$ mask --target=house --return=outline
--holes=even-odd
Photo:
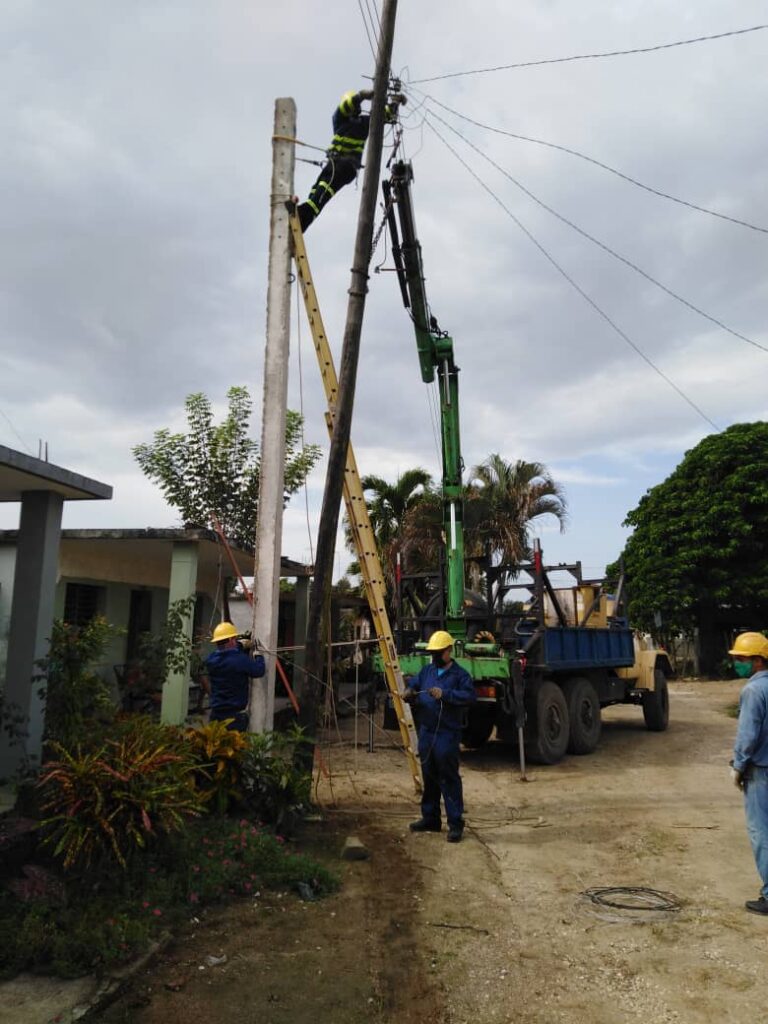
[[[0,778],[11,776],[25,753],[33,765],[39,763],[45,714],[37,688],[31,684],[36,662],[46,655],[54,617],[79,626],[99,614],[119,628],[98,671],[117,690],[118,672],[135,658],[141,633],[157,632],[165,622],[169,604],[194,595],[194,615],[188,627],[190,637],[207,638],[213,626],[230,613],[229,596],[235,575],[252,576],[253,554],[222,544],[216,532],[195,528],[157,529],[60,529],[64,500],[109,499],[113,492],[109,486],[0,446],[0,500],[22,504],[19,530],[0,530],[0,693],[29,720],[26,748],[11,747],[0,728]],[[311,568],[283,557],[280,576],[295,580],[293,587],[280,598],[278,644],[301,648],[305,631]],[[179,724],[187,717],[189,689],[188,673],[171,673],[162,688],[161,719]],[[303,664],[304,649],[292,651],[291,662]],[[250,609],[244,609],[240,615],[246,625]]]
[[[42,742],[44,709],[38,691],[31,683],[35,661],[45,655],[53,617],[63,503],[72,500],[109,500],[113,489],[108,485],[0,445],[0,501],[20,503],[19,529],[14,531],[13,573],[2,572],[0,579],[0,655],[3,673],[3,694],[6,700],[16,706],[27,721],[26,750],[8,745],[6,733],[0,729],[0,778],[13,773],[25,752],[33,764],[39,763]],[[6,551],[0,557],[0,566],[7,570],[9,559]]]

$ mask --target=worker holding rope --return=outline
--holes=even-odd
[[[418,746],[423,778],[422,818],[410,825],[411,832],[441,832],[441,795],[444,803],[448,825],[448,842],[456,843],[461,840],[464,828],[462,783],[459,771],[459,756],[461,733],[465,722],[466,710],[476,697],[473,681],[468,672],[453,660],[453,638],[446,630],[436,630],[430,638],[426,648],[432,654],[432,663],[424,666],[415,678],[410,680],[402,698],[412,705],[418,730]]]
[[[351,91],[344,94],[332,117],[334,137],[326,153],[328,159],[311,189],[307,200],[297,207],[301,228],[304,233],[332,198],[346,185],[355,180],[362,164],[362,157],[369,131],[370,113],[362,111],[362,102],[371,100],[374,94],[372,90],[362,90],[355,93]],[[406,102],[405,96],[398,93],[391,97],[384,113],[388,123],[395,123],[399,105]]]

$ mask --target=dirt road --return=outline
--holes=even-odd
[[[276,896],[215,914],[212,923],[196,926],[101,1019],[139,1024],[204,1019],[210,1024],[234,1020],[279,1024],[379,1022],[438,1024],[575,1024],[761,1022],[768,1016],[768,921],[743,911],[743,900],[757,895],[758,883],[747,841],[740,798],[729,782],[727,766],[735,723],[723,710],[737,698],[739,683],[673,683],[672,723],[667,734],[647,733],[638,708],[609,709],[599,750],[591,756],[531,770],[529,784],[520,783],[510,753],[495,743],[464,756],[463,770],[469,829],[460,846],[447,845],[443,835],[409,835],[406,827],[416,808],[403,757],[382,744],[373,755],[338,745],[325,752],[333,772],[333,796],[324,782],[318,796],[328,808],[323,841],[334,850],[345,833],[358,832],[371,848],[371,861],[345,866],[345,888],[338,896],[314,905]],[[644,886],[676,894],[682,905],[680,912],[630,912],[597,907],[580,894],[596,886]],[[200,972],[203,955],[227,952],[228,964]]]

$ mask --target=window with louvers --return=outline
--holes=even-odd
[[[72,583],[67,583],[65,592],[64,621],[70,625],[82,626],[87,624],[101,611],[101,599],[104,588],[90,584]]]

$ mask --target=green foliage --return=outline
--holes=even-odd
[[[184,736],[189,753],[195,765],[195,783],[203,799],[212,802],[219,814],[225,812],[231,802],[237,802],[241,796],[240,784],[243,758],[248,748],[247,734],[228,729],[225,721],[213,721],[200,728],[190,728],[185,731]]]
[[[69,625],[59,620],[54,621],[47,656],[37,662],[38,672],[34,680],[41,683],[46,706],[45,727],[45,740],[71,746],[83,741],[91,731],[94,718],[102,723],[112,717],[114,709],[108,684],[93,670],[93,665],[103,659],[108,642],[118,632],[102,617],[97,616],[84,626]]]
[[[168,675],[175,672],[188,674],[194,679],[202,669],[202,659],[185,632],[195,607],[195,596],[190,597],[170,603],[166,619],[158,633],[147,632],[140,634],[137,643],[136,657],[127,672],[123,686],[133,693],[159,693]]]
[[[201,813],[202,802],[193,785],[194,765],[177,731],[137,718],[121,729],[117,736],[89,749],[77,746],[70,751],[59,744],[52,744],[58,759],[48,762],[38,784],[43,790],[42,809],[47,816],[42,825],[47,842],[66,869],[110,862],[125,869],[132,858],[158,836],[183,828],[189,816]]]
[[[631,622],[652,633],[689,633],[697,626],[707,635],[717,623],[746,628],[762,628],[768,619],[768,423],[736,424],[720,434],[708,436],[685,455],[681,463],[664,482],[649,490],[627,517],[624,524],[634,528],[623,555],[628,582]],[[718,655],[715,651],[711,660],[713,666]],[[658,627],[657,612],[663,625]]]
[[[507,462],[498,453],[493,453],[481,464],[472,468],[465,506],[467,553],[479,556],[488,551],[501,562],[515,564],[531,557],[531,529],[534,521],[545,515],[553,517],[563,531],[567,518],[567,504],[563,488],[555,482],[546,466],[540,463],[523,461]]]
[[[188,433],[172,433],[166,428],[155,432],[153,443],[134,446],[133,453],[143,472],[159,485],[167,501],[181,513],[185,524],[210,528],[215,517],[227,536],[240,547],[251,549],[258,505],[260,464],[258,444],[247,435],[253,403],[245,387],[231,387],[228,392],[228,413],[220,424],[214,425],[210,400],[203,393],[189,394],[185,403],[188,425]],[[316,445],[301,445],[303,418],[296,412],[288,410],[286,427],[285,501],[298,490],[319,458],[322,450]]]
[[[304,882],[319,896],[337,889],[338,877],[312,858],[292,852],[283,840],[246,819],[209,818],[189,821],[185,830],[160,837],[151,850],[132,860],[125,872],[111,874],[106,870],[65,876],[61,897],[22,901],[10,892],[0,890],[0,979],[25,970],[71,977],[101,970],[134,958],[163,930],[188,918],[189,914],[211,903],[242,895],[256,896],[265,888],[293,887]]]
[[[298,750],[311,746],[302,729],[294,727],[286,733],[274,732],[249,735],[249,747],[243,753],[241,765],[241,785],[245,803],[249,810],[261,820],[274,824],[279,830],[309,806],[311,794],[311,773],[304,771],[299,765],[305,760],[297,756]]]

